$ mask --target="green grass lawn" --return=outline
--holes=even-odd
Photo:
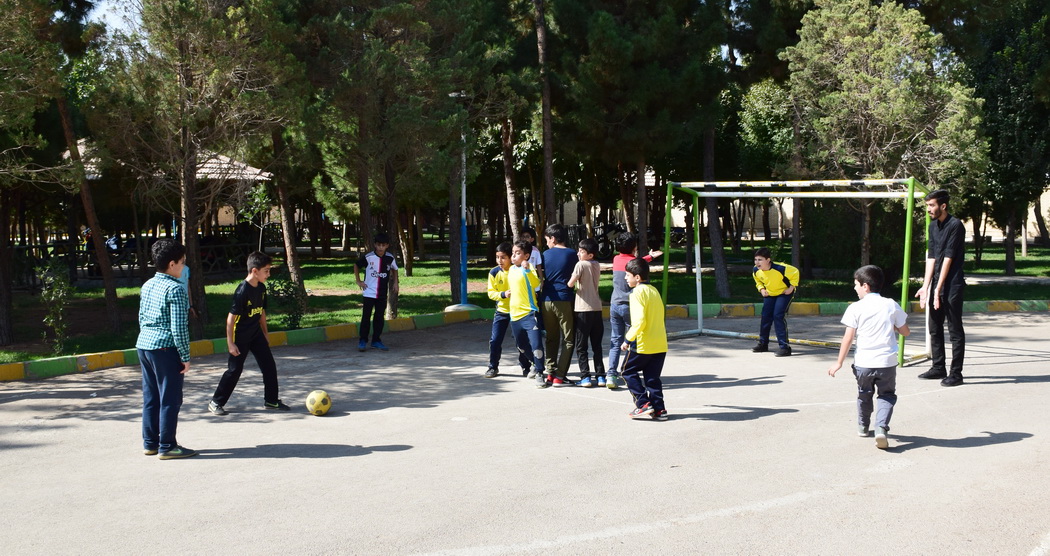
[[[361,295],[353,280],[353,260],[343,257],[303,261],[306,288],[311,291],[302,327],[315,327],[360,321]],[[102,290],[75,291],[69,309],[72,336],[66,354],[83,353],[132,348],[138,333],[135,321],[139,300],[139,288],[118,288],[119,305],[125,319],[125,329],[120,335],[98,331],[104,324],[104,303]],[[447,261],[416,261],[413,266],[413,276],[400,275],[399,316],[405,317],[439,312],[452,302]],[[40,323],[41,305],[37,296],[15,295],[14,312],[17,348],[0,352],[0,363],[52,356],[42,339],[43,328]],[[717,299],[713,275],[703,275],[704,303],[748,303],[761,301],[749,273],[749,251],[736,255],[728,254],[731,266],[738,271],[730,276],[731,296],[726,299]],[[219,338],[225,335],[224,324],[231,297],[239,277],[206,284],[206,294],[211,320],[202,333],[205,338]],[[851,301],[855,298],[848,272],[842,272],[843,278],[804,280],[796,300],[810,302]],[[969,285],[966,292],[967,300],[1017,300],[1050,298],[1046,286],[1005,284],[1001,285]],[[1050,276],[1050,248],[1029,247],[1029,257],[1017,260],[1018,276]],[[679,272],[669,275],[668,302],[674,304],[696,303],[694,276]],[[1001,245],[986,249],[981,267],[970,269],[974,261],[968,261],[967,273],[1001,275],[1005,258]],[[268,314],[270,329],[286,330],[287,322],[280,305],[271,298]],[[489,266],[475,263],[467,272],[473,290],[485,286]],[[492,303],[482,290],[468,293],[469,302],[482,307],[490,307]],[[600,292],[603,299],[610,299],[612,287],[611,272],[604,272],[601,279]],[[672,248],[671,259],[676,266],[684,263],[684,250]],[[899,300],[901,286],[899,282],[885,290],[884,295]],[[651,281],[661,289],[662,274],[656,273]],[[280,278],[283,274],[278,267],[273,278]],[[791,255],[781,251],[780,261]]]

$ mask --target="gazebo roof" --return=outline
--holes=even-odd
[[[196,178],[202,180],[268,181],[273,178],[273,174],[220,154],[209,151],[201,151],[197,166]],[[94,146],[86,139],[81,139],[77,142],[88,180],[96,180],[101,178],[98,161],[94,154]],[[64,159],[69,159],[69,152],[67,149],[63,154]]]

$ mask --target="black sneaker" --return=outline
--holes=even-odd
[[[209,402],[208,411],[213,414],[222,416],[228,414],[228,413],[223,406],[219,405],[213,400]]]
[[[792,351],[790,347],[786,348],[781,348],[776,351],[775,354],[776,357],[783,357],[790,356],[792,355]]]
[[[963,384],[963,380],[962,376],[958,375],[952,374],[941,380],[941,385],[948,387],[957,386]]]
[[[755,353],[769,352],[768,346],[769,345],[764,343],[760,343],[753,347],[751,351]]]
[[[264,409],[273,410],[288,411],[292,408],[284,404],[279,398],[275,403],[265,402],[264,405]]]
[[[668,413],[666,409],[662,409],[660,410],[656,410],[652,413],[651,418],[656,421],[668,421]]]
[[[497,377],[499,373],[498,369],[491,367],[487,369],[487,370],[484,374],[485,379],[486,378],[492,378]]]
[[[918,378],[923,379],[943,379],[948,376],[946,371],[942,369],[934,369],[932,368],[918,375]]]
[[[198,455],[198,452],[194,450],[180,446],[176,446],[176,447],[168,451],[159,454],[157,459],[164,460],[189,458]]]
[[[522,376],[524,377],[528,377],[532,369],[528,366],[523,366],[521,367],[522,371]]]

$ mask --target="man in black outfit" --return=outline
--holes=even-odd
[[[948,213],[949,194],[944,190],[936,190],[924,197],[927,211],[932,220],[928,232],[929,243],[923,285],[916,294],[923,308],[930,304],[928,328],[931,339],[932,368],[918,376],[924,379],[941,379],[942,386],[955,386],[963,383],[962,371],[965,348],[965,335],[962,322],[963,294],[965,286],[963,273],[965,228],[959,220]],[[952,358],[950,370],[946,367],[944,331],[945,319],[948,326],[950,340],[952,344]]]

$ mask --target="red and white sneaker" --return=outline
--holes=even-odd
[[[660,410],[655,410],[651,415],[652,419],[658,421],[668,421],[668,413],[666,409],[662,409]]]
[[[629,413],[630,417],[635,419],[644,418],[650,418],[654,411],[649,403],[645,403],[642,407],[635,408],[633,411]]]

